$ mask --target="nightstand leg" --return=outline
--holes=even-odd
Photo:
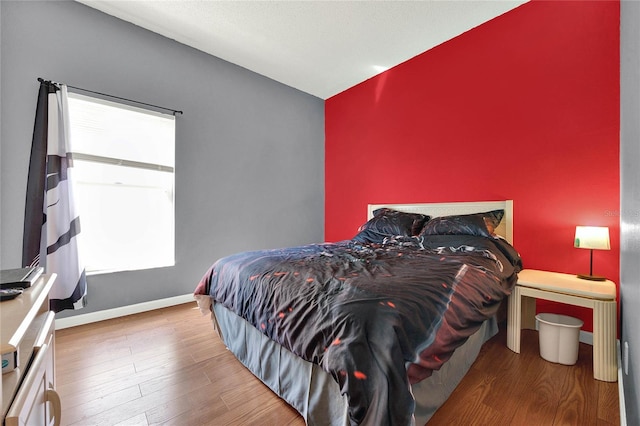
[[[616,301],[596,301],[593,310],[593,362],[594,378],[598,380],[609,382],[613,382],[617,381],[617,365],[616,342],[617,337],[616,326]]]
[[[508,299],[507,335],[507,347],[515,353],[520,353],[521,333],[521,322],[522,318],[521,307],[521,299],[520,288],[516,285],[513,289],[511,294]]]

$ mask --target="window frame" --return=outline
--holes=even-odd
[[[165,247],[167,251],[160,261],[154,264],[144,260],[143,264],[128,263],[121,262],[114,267],[106,267],[103,263],[100,268],[95,265],[86,265],[86,275],[98,275],[116,272],[156,269],[175,266],[176,262],[176,252],[175,235],[176,231],[175,204],[175,156],[176,138],[175,115],[161,113],[152,109],[142,108],[123,103],[70,91],[68,95],[69,99],[69,118],[71,141],[71,159],[75,163],[73,169],[78,170],[78,166],[83,163],[96,163],[111,166],[122,167],[159,172],[171,173],[170,184],[170,202],[171,206],[164,212],[170,214],[170,243]],[[77,106],[76,100],[87,102],[120,110],[143,114],[170,120],[172,129],[171,142],[170,165],[128,159],[87,153],[88,149],[78,148],[79,145],[73,136],[74,131],[73,112]],[[89,186],[93,184],[81,183],[77,177],[72,177],[76,186],[81,185]],[[83,214],[82,210],[83,200],[77,199],[80,206],[80,219],[81,227]],[[107,185],[115,189],[120,182],[115,182]],[[83,241],[86,241],[87,233],[81,233]],[[163,187],[160,184],[157,188]],[[93,185],[97,185],[94,181]]]

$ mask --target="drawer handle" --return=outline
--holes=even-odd
[[[61,418],[61,401],[59,396],[54,389],[48,389],[45,393],[46,400],[52,404],[52,409],[54,417],[54,426],[60,426]]]

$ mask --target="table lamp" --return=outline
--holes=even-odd
[[[574,242],[574,247],[579,248],[590,249],[590,270],[589,275],[579,274],[576,277],[583,279],[597,281],[604,281],[605,277],[593,275],[593,250],[610,250],[609,230],[608,227],[582,226],[576,226],[576,230]]]

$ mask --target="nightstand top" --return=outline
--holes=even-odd
[[[611,280],[601,281],[591,281],[578,278],[577,275],[554,272],[529,269],[525,269],[518,273],[518,280],[517,285],[583,297],[601,300],[616,300],[616,286]]]

